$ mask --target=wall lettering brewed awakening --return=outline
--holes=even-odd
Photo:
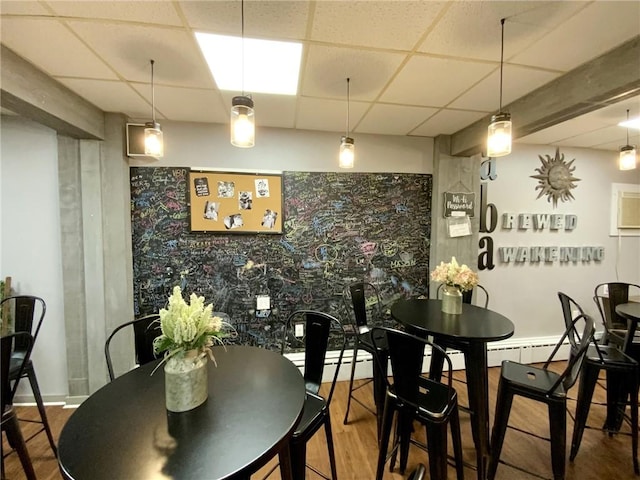
[[[594,261],[599,262],[604,259],[604,246],[502,246],[498,248],[499,260],[503,263],[551,263],[556,262],[577,264],[578,262],[587,263]],[[578,217],[572,214],[514,213],[502,213],[501,229],[507,231],[537,231],[570,232],[576,229],[578,225]],[[489,185],[485,181],[481,184],[480,233],[491,233],[496,229],[498,222],[498,208],[493,204],[488,202]],[[478,268],[482,270],[495,268],[493,238],[489,236],[482,236],[479,241],[480,252],[478,258]],[[491,158],[481,163],[481,181],[497,179],[497,173],[495,159]]]

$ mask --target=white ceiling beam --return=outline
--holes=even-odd
[[[104,113],[99,109],[38,69],[5,46],[0,45],[0,105],[5,108],[22,116],[49,127],[64,135],[81,139],[104,139]]]
[[[604,54],[590,61],[503,107],[503,111],[511,113],[513,125],[513,138],[517,139],[552,126],[640,94],[640,35]],[[451,135],[451,156],[468,156],[486,151],[487,128],[490,122],[491,114]]]

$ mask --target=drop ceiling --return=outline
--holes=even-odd
[[[246,37],[303,42],[303,55],[298,92],[295,96],[253,94],[258,126],[342,132],[347,128],[346,77],[350,77],[349,127],[352,132],[388,135],[434,136],[455,133],[499,109],[500,19],[506,17],[504,41],[503,105],[507,105],[640,34],[640,1],[587,1],[249,1],[244,2]],[[150,59],[155,59],[155,102],[158,120],[227,123],[232,97],[241,92],[219,91],[194,38],[194,31],[241,35],[241,1],[232,1],[0,1],[1,43],[105,112],[121,112],[134,121],[149,121],[151,114]],[[617,126],[629,109],[632,116],[640,116],[640,97],[630,98],[524,137],[519,142],[616,150],[626,142],[626,129]],[[632,130],[630,142],[640,144],[640,133]]]

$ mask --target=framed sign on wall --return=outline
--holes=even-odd
[[[189,172],[189,195],[190,225],[191,231],[231,233],[263,233],[282,234],[283,196],[282,175],[273,174],[197,171],[193,170]]]

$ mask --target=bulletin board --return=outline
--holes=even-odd
[[[193,171],[189,171],[190,214],[190,231],[233,233],[259,233],[282,234],[283,228],[283,198],[282,175],[252,173]]]

